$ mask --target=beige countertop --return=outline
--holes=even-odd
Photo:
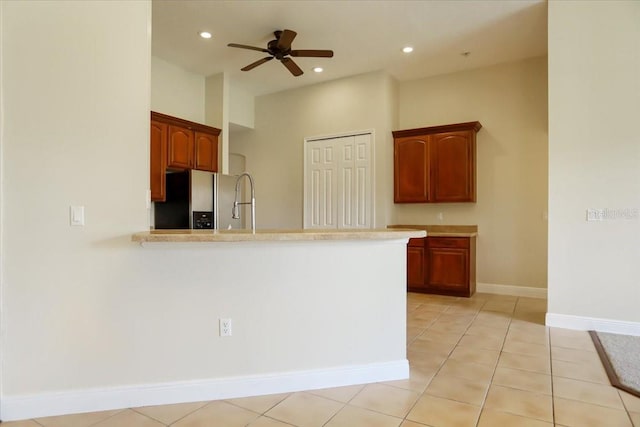
[[[369,229],[335,230],[306,229],[290,230],[257,230],[253,232],[249,230],[154,230],[132,234],[132,241],[142,243],[167,242],[233,242],[256,241],[305,241],[322,240],[327,241],[350,240],[384,240],[418,238],[427,236],[423,229],[402,229],[402,227],[394,227],[394,229]]]
[[[422,230],[426,231],[428,236],[437,237],[473,237],[477,236],[477,225],[408,225],[401,224],[397,225],[389,225],[388,229],[409,229]]]

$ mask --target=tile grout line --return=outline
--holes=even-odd
[[[128,410],[133,410],[130,408],[126,408],[124,409],[118,410],[113,414],[107,417],[106,418],[91,424],[88,426],[86,427],[99,426],[99,424],[104,422]],[[165,423],[160,423],[163,424]]]
[[[451,352],[449,352],[446,359],[440,364],[438,368],[434,374],[429,380],[424,389],[419,395],[415,402],[411,406],[407,412],[402,419],[401,424],[405,421],[412,421],[407,419],[407,417],[415,407],[420,399],[424,396],[426,390],[442,367],[446,362]],[[435,320],[430,323],[429,327],[427,327],[423,333],[427,331],[440,317],[443,312],[439,312]],[[461,338],[456,342],[456,344],[463,338]]]
[[[479,307],[475,314],[458,340],[455,344],[452,350],[448,353],[447,357],[440,365],[434,374],[429,381],[425,388],[420,394],[418,398],[407,412],[402,421],[412,421],[407,419],[407,417],[415,407],[421,397],[425,395],[426,391],[433,380],[438,374],[444,365],[445,365],[452,353],[466,334],[472,324],[477,318],[481,311],[488,301],[487,300]],[[451,307],[451,305],[447,305],[447,309],[442,312],[440,312],[438,316],[425,331],[429,329],[441,316],[444,313]],[[479,421],[480,415],[482,411],[482,405],[480,408],[480,412],[476,421],[476,426]],[[452,400],[456,403],[458,401]],[[459,301],[457,299],[453,301]],[[495,367],[494,372],[495,374]],[[485,395],[486,398],[486,392]]]
[[[438,368],[434,374],[429,380],[423,391],[419,393],[419,395],[415,402],[411,406],[407,412],[401,420],[401,424],[407,421],[407,416],[409,415],[423,395],[431,382],[435,377],[439,371],[446,361],[446,359]],[[440,316],[442,312],[440,312],[434,321],[433,320],[423,333],[427,331]],[[416,337],[412,342],[415,341]],[[420,306],[422,305],[424,304],[420,304]],[[408,351],[408,345],[407,348]],[[411,363],[410,366],[411,369]],[[447,358],[448,360],[448,355]]]
[[[622,394],[624,391],[620,389],[616,389],[617,393],[626,412],[630,422],[632,426],[635,426],[634,422],[632,417],[630,408],[627,405],[625,401],[622,396],[624,396]]]
[[[552,419],[554,426],[556,423],[556,412],[555,401],[554,386],[553,363],[553,353],[551,335],[551,328],[545,325],[545,327],[548,332],[549,356],[549,365],[551,380],[551,395],[552,415]]]
[[[514,304],[514,308],[510,315],[509,321],[505,335],[501,346],[499,351],[498,358],[494,367],[493,373],[490,380],[480,406],[480,411],[478,415],[478,419],[476,421],[476,427],[478,427],[483,413],[485,410],[485,406],[489,391],[491,389],[499,361],[502,354],[506,342],[506,338],[510,330],[513,317],[517,303],[518,299],[516,299],[516,303]]]
[[[205,408],[215,402],[215,400],[211,400],[206,403],[197,409],[195,409],[182,417],[179,418],[173,422],[165,425],[168,427],[172,426],[188,417],[190,415],[194,414],[200,410]],[[247,408],[243,408],[241,409],[245,409]]]
[[[166,427],[171,425],[173,423],[168,424],[157,419],[153,417],[142,413],[137,410],[137,408],[130,408],[128,409],[139,415],[143,416],[152,420],[160,423]],[[185,417],[181,417],[180,419],[184,418]],[[177,419],[176,422],[178,421]]]
[[[333,414],[327,421],[322,424],[322,426],[325,426],[333,420],[347,405],[347,403],[341,402],[342,403],[342,407]]]

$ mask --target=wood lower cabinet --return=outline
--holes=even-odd
[[[425,292],[424,277],[424,259],[425,255],[424,238],[413,238],[409,240],[407,248],[407,286],[409,291],[421,292]]]
[[[482,126],[479,122],[470,122],[449,125],[394,131],[394,203],[413,203],[476,202],[476,134]]]
[[[151,112],[150,153],[150,185],[152,201],[166,201],[166,169],[177,170],[184,170],[193,169],[211,172],[218,172],[218,138],[220,133],[219,129],[155,112]]]
[[[411,239],[407,247],[407,285],[408,291],[468,297],[474,294],[476,289],[475,266],[475,236],[469,237],[429,237],[422,239]]]
[[[427,292],[448,295],[469,297],[475,293],[476,284],[475,273],[475,237],[427,237],[425,244],[425,284]]]

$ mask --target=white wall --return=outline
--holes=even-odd
[[[229,94],[229,119],[230,123],[241,126],[244,128],[253,128],[255,121],[255,96],[246,89],[238,84],[230,83]]]
[[[611,209],[640,208],[640,141],[637,124],[640,113],[640,49],[640,3],[632,1],[608,2],[575,2],[553,1],[549,3],[549,304],[549,312],[556,315],[556,321],[561,324],[570,316],[640,322],[638,303],[640,299],[640,222],[638,218],[590,222],[585,221],[587,208],[607,208]]]
[[[483,127],[477,135],[477,203],[395,204],[396,223],[404,224],[477,224],[479,228],[477,243],[477,281],[483,283],[544,288],[547,282],[547,223],[544,216],[547,210],[547,66],[546,57],[530,59],[483,68],[400,83],[399,88],[399,130],[479,120]],[[438,213],[443,213],[443,222],[438,219]]]
[[[224,73],[208,76],[205,81],[205,123],[221,129],[221,133],[219,137],[219,167],[218,171],[222,173],[228,173],[229,145],[229,77]]]
[[[151,110],[199,123],[205,123],[205,77],[192,73],[156,57],[152,57],[151,70]]]
[[[4,118],[2,133],[3,176],[3,230],[2,289],[3,405],[7,396],[136,381],[136,357],[131,351],[143,343],[136,338],[146,299],[139,282],[142,265],[129,241],[130,233],[148,228],[148,213],[145,202],[149,181],[150,36],[148,32],[150,2],[44,2],[2,2],[2,99]],[[69,226],[69,205],[84,205],[87,224],[82,228]]]
[[[235,133],[231,145],[231,151],[245,155],[247,160],[246,169],[254,176],[256,183],[256,215],[258,228],[302,228],[303,216],[303,138],[375,129],[375,223],[384,227],[389,222],[392,199],[392,142],[391,133],[394,115],[392,111],[395,104],[395,82],[384,73],[378,72],[353,77],[293,90],[263,96],[256,98],[255,129]]]
[[[223,73],[212,75],[205,78],[205,85],[203,94],[205,97],[205,108],[206,116],[205,118],[206,124],[222,129],[225,119],[228,120],[228,101],[225,97],[228,93],[228,83]]]

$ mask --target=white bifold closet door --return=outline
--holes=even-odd
[[[361,228],[371,228],[373,224],[372,214],[373,204],[372,173],[372,133],[323,139],[307,140],[305,150],[304,223],[305,228],[336,228],[340,229]]]

